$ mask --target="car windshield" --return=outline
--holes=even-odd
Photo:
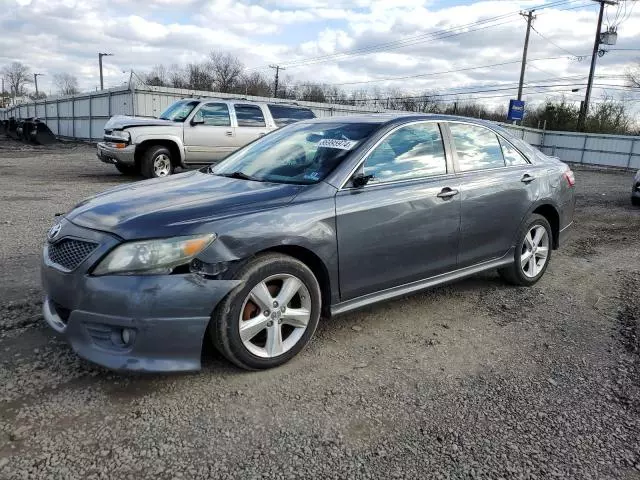
[[[183,101],[178,101],[169,106],[159,117],[159,119],[169,120],[177,122],[184,122],[189,115],[193,110],[199,103],[198,101],[193,101],[181,100]]]
[[[213,174],[251,180],[279,183],[312,184],[321,181],[355,149],[380,126],[376,123],[354,123],[348,122],[306,123],[302,122],[285,127],[270,134],[233,154],[222,162],[209,168],[209,172]]]

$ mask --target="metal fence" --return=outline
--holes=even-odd
[[[635,169],[640,169],[640,136],[593,134],[588,134],[577,132],[569,132],[547,131],[504,124],[501,125],[517,136],[549,155],[556,156],[568,162],[591,165],[599,165]]]
[[[38,117],[45,122],[55,135],[63,138],[94,141],[102,138],[105,123],[113,115],[134,115],[156,117],[168,106],[177,99],[187,97],[240,98],[253,101],[278,102],[287,102],[287,100],[163,87],[135,86],[131,88],[121,87],[67,97],[54,97],[32,103],[23,104],[0,111],[0,119]],[[547,131],[508,124],[501,124],[504,128],[546,153],[560,158],[565,161],[585,164],[640,169],[640,136],[589,134],[574,132]],[[333,104],[297,101],[297,104],[311,108],[318,117],[364,113],[376,113],[388,111],[382,108],[361,107]]]
[[[292,103],[283,99],[211,92],[163,87],[136,86],[135,88],[122,87],[70,96],[49,98],[31,103],[26,103],[0,111],[0,119],[37,117],[44,121],[56,136],[67,139],[95,141],[102,138],[105,124],[112,115],[131,115],[156,117],[177,99],[188,97],[240,98],[245,100],[278,103]],[[318,117],[379,112],[384,110],[343,105],[296,101],[296,104],[310,107]]]

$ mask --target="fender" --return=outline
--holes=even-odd
[[[549,205],[553,207],[556,211],[560,218],[560,208],[556,201],[549,197],[543,197],[545,198],[540,198],[533,203],[522,218],[517,230],[512,240],[512,247],[515,247],[517,236],[521,229],[525,223],[536,209],[541,206],[545,205]],[[554,239],[554,244],[556,243],[557,239]]]
[[[155,140],[167,141],[171,141],[177,145],[180,155],[180,166],[185,167],[185,150],[183,142],[181,138],[175,135],[157,134],[144,134],[135,137],[135,140],[131,139],[133,144],[138,145],[146,141]]]

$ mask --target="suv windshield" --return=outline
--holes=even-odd
[[[177,122],[184,122],[189,115],[192,111],[199,103],[199,101],[193,101],[181,100],[183,101],[178,101],[169,106],[159,117],[159,119],[169,120]]]
[[[321,181],[355,149],[380,126],[376,123],[298,123],[278,130],[253,143],[233,154],[225,160],[209,169],[210,173],[237,178],[278,183],[312,184]]]

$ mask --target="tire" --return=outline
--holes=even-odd
[[[254,258],[234,273],[233,278],[243,282],[220,302],[213,313],[209,330],[214,346],[226,358],[238,367],[249,370],[259,370],[271,368],[284,364],[300,352],[309,341],[317,327],[321,311],[321,291],[317,280],[312,272],[305,264],[294,258],[280,254],[265,254]],[[282,292],[286,300],[285,290],[293,292],[297,285],[292,278],[300,282],[300,287],[284,307],[275,303]],[[305,327],[300,326],[305,320],[298,319],[306,317],[305,310],[309,312]],[[266,305],[270,300],[272,307],[267,310]],[[290,288],[283,290],[286,281]],[[248,297],[254,292],[258,292],[257,296]],[[294,327],[290,322],[299,325]],[[297,315],[293,316],[294,308]],[[243,325],[245,329],[241,335]]]
[[[160,145],[149,147],[144,154],[142,159],[141,168],[142,174],[147,178],[157,178],[171,175],[174,170],[174,164],[169,149]],[[161,161],[163,165],[163,168],[159,168],[159,164]]]
[[[124,175],[133,176],[141,174],[139,170],[136,166],[132,166],[120,164],[115,164],[116,169],[122,174]]]
[[[631,198],[631,202],[633,206],[640,206],[640,197],[632,196]]]
[[[545,217],[537,214],[532,214],[518,233],[516,246],[513,263],[507,267],[502,268],[498,270],[501,277],[507,282],[514,285],[523,286],[531,286],[538,282],[545,272],[549,264],[551,257],[553,241],[552,231],[549,223]],[[543,236],[535,249],[531,249],[529,240],[527,239],[533,237],[533,232],[537,233],[541,227],[544,232]],[[531,253],[533,254],[528,256],[529,260],[522,261],[522,256]],[[546,256],[543,264],[541,255],[544,251],[546,247]],[[535,265],[532,265],[531,255],[533,256]]]

